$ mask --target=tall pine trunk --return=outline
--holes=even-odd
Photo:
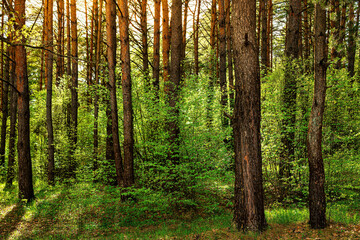
[[[235,162],[235,203],[234,220],[238,230],[262,231],[266,228],[266,223],[264,211],[264,194],[262,182],[262,163],[260,139],[260,121],[261,117],[260,102],[260,76],[256,30],[256,2],[251,0],[235,0],[233,3],[233,16],[232,20],[234,32],[233,33],[235,69],[236,82],[235,84],[236,94],[234,116]]]
[[[155,8],[154,27],[154,52],[153,67],[154,65],[153,74],[153,86],[154,84],[156,94],[158,94],[159,90],[160,72],[160,24],[161,0],[154,0],[155,4]]]
[[[315,63],[315,78],[314,95],[311,114],[309,121],[309,127],[307,141],[309,168],[310,173],[309,178],[309,201],[310,223],[311,228],[326,228],[326,208],[325,185],[325,179],[324,166],[322,154],[322,125],[325,106],[326,84],[327,56],[326,27],[326,11],[322,4],[324,3],[316,3],[315,8]]]
[[[163,25],[162,23],[163,28],[162,35],[162,47],[163,67],[163,81],[166,83],[168,80],[170,71],[169,62],[170,46],[170,42],[171,34],[169,26],[169,13],[168,0],[161,0],[162,2],[162,17]],[[165,84],[165,91],[166,89],[166,85],[168,84]]]
[[[219,54],[220,58],[219,65],[219,76],[220,86],[221,96],[220,103],[224,111],[227,109],[227,104],[228,100],[227,95],[227,84],[226,69],[227,71],[226,64],[226,17],[225,0],[219,0]],[[223,114],[222,116],[222,125],[227,127],[228,123],[228,118],[226,118]]]
[[[18,102],[18,145],[17,143],[18,151],[18,171],[19,175],[18,179],[19,185],[19,198],[31,201],[35,196],[34,195],[32,175],[32,165],[30,151],[30,108],[29,85],[27,71],[27,54],[24,46],[26,38],[23,36],[15,41],[16,45],[15,50],[15,59],[16,65],[15,69],[17,89],[19,93]],[[25,24],[25,0],[15,0],[15,11],[18,15],[14,26],[17,33],[22,35],[22,31],[21,31]]]
[[[124,181],[124,187],[129,187],[133,185],[135,180],[134,177],[134,167],[133,150],[134,146],[133,129],[133,119],[132,96],[132,84],[131,79],[130,56],[129,29],[129,23],[128,0],[119,0],[120,13],[120,30],[121,52],[122,85],[123,95],[123,102],[124,124],[124,175],[123,173]]]
[[[179,96],[179,92],[181,77],[181,67],[182,45],[182,0],[174,0],[172,4],[171,13],[171,69],[170,80],[167,84],[168,91],[167,94],[167,99],[169,107],[170,107],[169,118],[167,123],[168,127],[169,137],[170,151],[168,155],[168,159],[176,166],[179,162],[179,138],[180,130],[178,122],[179,109],[178,106]]]
[[[54,185],[54,171],[55,167],[54,156],[55,149],[54,144],[53,121],[52,120],[52,96],[53,74],[53,0],[45,0],[46,4],[45,5],[45,12],[46,10],[45,19],[46,22],[45,27],[45,41],[46,45],[45,56],[45,74],[47,85],[46,108],[46,120],[48,139],[48,185]]]
[[[71,0],[70,6],[71,10],[71,52],[71,85],[70,89],[71,91],[71,104],[70,113],[71,111],[70,126],[71,136],[70,140],[71,144],[70,148],[70,160],[71,158],[70,167],[70,173],[71,177],[75,177],[76,164],[74,155],[76,148],[78,138],[77,134],[78,118],[78,76],[78,48],[77,25],[76,0]]]
[[[295,159],[295,134],[296,112],[297,82],[296,78],[297,74],[296,70],[297,62],[300,53],[298,41],[300,37],[300,28],[301,4],[300,0],[290,0],[289,5],[288,21],[287,28],[286,37],[285,54],[287,59],[285,67],[285,71],[284,84],[282,96],[283,113],[281,129],[282,134],[281,139],[282,147],[280,155],[279,177],[283,182],[280,198],[281,201],[285,197],[291,175],[291,166]]]

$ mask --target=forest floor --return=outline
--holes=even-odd
[[[320,230],[311,230],[307,223],[307,209],[266,209],[266,215],[269,226],[267,230],[261,234],[255,233],[244,233],[236,231],[232,223],[231,211],[227,209],[216,211],[211,214],[195,213],[170,213],[165,211],[151,201],[147,202],[145,205],[135,201],[128,204],[121,203],[116,197],[117,193],[114,189],[92,184],[81,184],[70,187],[61,186],[37,191],[37,199],[29,204],[15,202],[14,191],[0,193],[0,239],[145,239],[335,239],[360,239],[360,229],[359,212],[339,212],[334,210],[332,216],[336,219],[331,221],[327,228]]]

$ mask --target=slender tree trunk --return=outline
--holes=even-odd
[[[181,54],[182,68],[181,66],[182,73],[182,77],[181,81],[185,78],[184,73],[184,61],[186,54],[186,44],[187,38],[186,40],[187,26],[188,19],[189,1],[191,0],[185,0],[184,5],[183,19],[183,23],[182,28],[183,28],[182,35],[182,50]]]
[[[52,99],[53,65],[53,5],[53,0],[45,0],[46,4],[45,5],[46,16],[45,40],[46,45],[45,58],[45,69],[47,86],[46,107],[46,121],[48,137],[48,185],[55,185],[54,178],[54,168],[55,170],[54,153],[55,149],[54,144],[53,122],[52,119]]]
[[[234,51],[236,82],[236,96],[234,114],[234,134],[235,140],[240,142],[235,142],[236,175],[235,190],[235,203],[234,220],[238,230],[261,231],[265,229],[266,225],[264,210],[264,195],[262,183],[262,163],[260,139],[260,121],[261,117],[260,102],[260,76],[256,30],[256,2],[251,0],[235,0],[233,3],[233,29]]]
[[[122,83],[123,97],[124,126],[124,187],[131,187],[134,183],[134,168],[133,149],[134,145],[133,130],[133,119],[132,96],[132,90],[130,60],[129,30],[129,25],[128,0],[119,0],[120,12],[123,14],[120,14],[120,30],[121,52]]]
[[[148,46],[148,32],[147,27],[148,29],[147,22],[147,0],[142,0],[141,3],[141,17],[140,22],[141,26],[142,42],[142,57],[143,63],[142,61],[143,66],[142,67],[143,72],[147,77],[149,73],[149,65]]]
[[[159,91],[160,65],[160,20],[161,4],[161,0],[154,0],[155,6],[154,28],[154,52],[153,67],[154,65],[153,74],[153,86],[154,84],[156,95]]]
[[[331,0],[331,4],[332,6],[331,11],[334,16],[332,17],[330,22],[332,35],[333,35],[334,43],[334,44],[331,50],[331,61],[337,61],[335,67],[336,68],[338,69],[342,66],[338,65],[341,63],[338,59],[340,55],[339,54],[339,50],[338,50],[340,39],[340,20],[341,14],[340,16],[339,0]]]
[[[57,47],[58,54],[56,62],[57,62],[56,77],[56,86],[59,86],[60,82],[60,78],[63,76],[64,72],[64,57],[63,59],[64,51],[64,4],[64,0],[57,0],[57,4],[58,24]]]
[[[326,29],[326,11],[322,4],[323,3],[316,3],[315,8],[315,78],[314,95],[311,113],[309,123],[309,127],[307,141],[309,168],[310,173],[309,186],[309,201],[310,223],[311,228],[325,228],[327,224],[326,221],[326,208],[325,185],[325,180],[324,165],[322,155],[322,125],[325,106],[326,84],[327,56]]]
[[[350,3],[349,16],[349,29],[348,48],[348,68],[349,76],[352,77],[355,75],[355,65],[356,45],[356,41],[355,41],[357,34],[356,34],[358,30],[357,29],[357,24],[355,24],[355,20],[354,3],[352,2]]]
[[[119,136],[118,117],[118,112],[116,92],[116,79],[115,75],[116,57],[116,21],[112,21],[116,18],[116,2],[112,1],[106,1],[106,11],[107,45],[107,54],[109,73],[110,104],[111,110],[111,119],[112,123],[111,127],[113,146],[115,164],[116,172],[116,178],[118,186],[122,187],[124,185],[123,172],[123,168]]]
[[[98,125],[99,103],[99,92],[98,94],[99,87],[100,67],[100,63],[101,41],[102,11],[102,7],[103,1],[101,0],[100,1],[98,10],[96,6],[95,15],[97,19],[96,22],[97,23],[95,29],[96,36],[95,57],[95,91],[94,96],[95,94],[94,101],[94,170],[98,169],[98,164],[97,164],[99,152],[98,148],[99,142],[98,129]]]
[[[194,15],[194,22],[193,26],[194,32],[194,56],[195,74],[198,75],[199,75],[199,30],[200,18],[201,4],[201,0],[197,0],[196,14],[196,18]]]
[[[231,109],[233,109],[235,96],[234,95],[234,85],[233,68],[232,39],[232,33],[230,17],[231,15],[231,4],[230,0],[225,0],[226,21],[226,35],[227,51],[228,73],[230,93],[229,96]]]
[[[19,198],[30,201],[34,198],[34,194],[32,176],[32,167],[30,151],[30,110],[29,105],[30,101],[29,94],[29,87],[27,71],[27,54],[24,46],[26,39],[24,36],[16,40],[17,45],[15,48],[15,58],[16,66],[15,70],[16,76],[16,85],[19,93],[18,102],[18,151],[19,193]],[[25,24],[25,0],[15,0],[15,11],[19,15],[16,17],[15,30],[21,37],[22,34],[21,30]]]
[[[343,68],[344,67],[344,63],[342,60],[342,58],[346,56],[345,53],[345,43],[344,45],[346,32],[347,8],[347,3],[345,2],[342,3],[341,11],[340,24],[339,43],[338,48],[339,46],[339,56],[338,60],[337,65],[339,68]]]
[[[71,27],[70,10],[70,0],[66,0],[67,4],[66,5],[67,30],[67,67],[66,71],[68,76],[70,77],[71,75],[71,39]]]
[[[303,0],[304,8],[304,49],[305,68],[305,72],[309,72],[310,68],[310,64],[309,60],[310,56],[310,46],[311,42],[310,29],[309,21],[308,6],[308,0]]]
[[[5,188],[8,189],[12,187],[13,181],[15,177],[15,171],[14,166],[15,168],[16,146],[16,134],[17,112],[17,103],[18,93],[15,89],[11,88],[10,89],[10,124],[9,139],[9,143],[8,150],[9,148],[8,159],[8,166],[7,171],[6,184]],[[15,62],[11,61],[10,66],[10,83],[16,87],[15,70]],[[15,47],[11,46],[10,47],[9,55],[11,60],[13,60],[15,59]],[[8,4],[13,4],[11,0]],[[9,39],[11,40],[12,38],[10,35]]]
[[[264,73],[266,76],[267,71],[268,57],[267,51],[268,47],[267,48],[268,39],[267,41],[268,33],[267,35],[268,29],[267,31],[268,7],[268,0],[261,0],[262,7],[261,22],[261,66]]]
[[[71,160],[70,167],[70,174],[73,178],[75,175],[76,165],[74,156],[72,155],[75,153],[77,142],[78,137],[77,136],[78,114],[78,94],[77,90],[78,86],[78,48],[77,25],[76,1],[76,0],[71,0],[70,6],[71,10],[71,58],[72,56],[71,67],[71,114],[70,125],[71,137],[70,141],[71,143],[70,156]]]
[[[216,80],[217,74],[217,60],[216,51],[217,53],[216,44],[216,29],[217,13],[216,15],[217,9],[217,0],[212,0],[211,8],[210,39],[210,61],[209,59],[210,68],[209,75],[210,75],[209,79],[207,103],[207,124],[209,128],[211,127],[212,123],[212,106],[214,95],[214,85]]]
[[[266,42],[267,50],[267,59],[266,66],[267,70],[271,70],[272,64],[271,65],[272,47],[272,23],[273,9],[273,5],[272,0],[268,0],[268,11],[267,16],[268,14],[267,21],[267,44]]]
[[[281,135],[282,149],[280,155],[281,160],[279,168],[279,176],[283,182],[281,200],[284,198],[288,188],[288,182],[291,175],[291,165],[294,161],[295,147],[295,134],[296,112],[297,83],[296,78],[297,74],[296,69],[296,61],[298,60],[300,51],[298,41],[300,37],[300,27],[301,5],[300,0],[290,0],[288,19],[286,38],[285,54],[287,59],[287,62],[285,66],[284,89],[282,95],[283,112],[282,127],[282,137]]]
[[[179,92],[181,77],[182,35],[182,0],[173,0],[172,4],[171,13],[171,32],[172,30],[171,39],[171,68],[170,81],[167,87],[169,90],[167,94],[167,99],[170,109],[168,122],[168,126],[170,149],[170,153],[168,154],[168,158],[173,164],[177,165],[179,162],[179,139],[180,129],[178,123],[179,108],[178,107],[179,96]]]
[[[226,64],[226,17],[225,0],[219,0],[219,53],[220,57],[219,70],[219,78],[220,82],[221,98],[220,103],[224,111],[225,110],[227,109],[227,101],[228,103],[227,94],[227,86],[226,69],[227,71]],[[228,120],[223,114],[222,117],[222,123],[223,127],[228,125]]]
[[[16,144],[16,134],[17,112],[17,104],[18,92],[14,88],[10,88],[10,104],[9,108],[10,112],[10,130],[9,132],[8,161],[5,189],[9,189],[12,187],[13,181],[15,177],[15,170]],[[9,81],[16,89],[15,68],[15,47],[10,45],[8,49],[9,63]],[[10,42],[14,41],[13,40],[13,34],[10,33],[8,36]],[[9,0],[9,5],[13,7],[13,0]],[[13,14],[10,12],[8,16],[9,18],[13,18]]]
[[[8,83],[2,82],[2,115],[1,132],[0,153],[0,167],[4,167],[5,165],[5,153],[6,141],[7,129],[8,109],[9,111],[8,105],[9,87]],[[7,57],[3,64],[2,69],[2,78],[9,82],[10,78],[10,59],[8,58]],[[8,46],[7,53],[8,57],[10,55],[9,52],[10,46]],[[1,53],[5,52],[5,48],[2,48],[2,52]],[[3,53],[2,55],[2,61],[3,59]]]
[[[162,47],[163,67],[163,82],[167,83],[168,81],[170,68],[169,70],[169,63],[170,45],[170,41],[171,35],[169,27],[169,13],[168,0],[161,0],[162,2],[162,17],[163,25],[162,23],[163,28],[162,35]],[[166,91],[167,84],[166,84],[165,85],[165,89]]]
[[[44,62],[45,50],[43,49],[41,50],[40,61],[40,71],[39,86],[39,90],[40,92],[43,88],[44,78],[45,74],[44,67]],[[45,33],[45,12],[44,15],[44,19],[43,21],[44,23],[42,35],[42,46],[45,46],[45,39],[44,41]]]

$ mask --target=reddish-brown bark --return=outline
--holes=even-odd
[[[106,1],[106,9],[107,47],[107,54],[109,73],[110,104],[111,112],[111,127],[113,147],[113,151],[115,163],[116,173],[116,178],[118,186],[123,186],[123,168],[121,152],[119,136],[118,117],[118,113],[116,91],[116,79],[115,75],[116,57],[116,22],[112,20],[116,18],[116,6],[114,1]]]
[[[218,4],[219,6],[219,39],[218,37],[219,43],[219,77],[221,96],[220,103],[223,109],[226,110],[227,106],[227,86],[226,69],[227,71],[226,64],[226,19],[225,0],[219,0]],[[228,122],[228,120],[224,115],[222,118],[222,123],[225,127],[226,126]]]
[[[134,145],[133,130],[133,119],[132,96],[131,92],[132,84],[131,79],[130,56],[129,31],[129,23],[128,0],[119,0],[120,14],[120,31],[121,53],[122,84],[123,96],[124,129],[124,162],[123,166],[124,170],[123,175],[124,183],[124,187],[129,187],[133,185],[135,180],[134,177],[134,168],[133,149]]]
[[[256,2],[251,0],[237,0],[233,2],[233,33],[234,53],[236,82],[235,84],[236,94],[234,114],[235,164],[235,205],[234,218],[235,224],[238,230],[261,231],[265,229],[266,225],[264,210],[264,194],[262,182],[262,163],[260,139],[260,121],[261,117],[260,102],[260,76],[256,30]]]
[[[163,67],[163,81],[166,83],[168,80],[170,71],[169,64],[170,44],[171,33],[169,27],[169,13],[168,0],[161,0],[162,2],[162,25],[163,29],[162,34],[162,47]],[[167,84],[165,84],[165,92],[166,90]]]
[[[46,120],[48,139],[48,185],[54,185],[54,172],[55,168],[54,155],[55,150],[54,143],[53,123],[52,118],[52,96],[53,74],[53,0],[45,0],[46,4],[45,5],[46,18],[45,19],[46,24],[45,25],[45,44],[46,48],[45,55],[45,74],[47,85],[46,84],[47,89],[46,104]]]
[[[325,185],[325,179],[324,166],[322,154],[322,125],[325,106],[326,84],[327,56],[326,27],[326,11],[322,5],[322,3],[317,3],[315,6],[315,46],[314,50],[315,58],[315,76],[314,95],[311,114],[309,121],[309,127],[307,141],[309,168],[310,173],[309,178],[309,201],[310,223],[311,228],[325,228],[327,224],[326,221],[326,208]]]
[[[34,194],[32,176],[32,165],[30,151],[30,112],[29,105],[30,101],[29,94],[29,85],[27,71],[27,57],[26,50],[24,46],[26,39],[25,37],[21,37],[15,40],[16,45],[15,50],[15,56],[16,68],[15,66],[16,83],[17,89],[19,93],[18,100],[18,167],[19,199],[25,199],[28,201],[34,200]],[[21,30],[25,24],[25,0],[15,0],[15,7],[14,9],[17,14],[15,25],[15,30],[22,36]]]
[[[161,0],[154,0],[155,6],[154,27],[154,45],[153,50],[154,48],[153,71],[153,84],[155,88],[156,93],[158,93],[159,89],[160,68],[160,22],[161,4]]]

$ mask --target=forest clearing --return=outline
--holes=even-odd
[[[359,43],[360,1],[342,0],[183,0],[1,0],[0,14],[0,117],[0,238],[9,239],[333,239],[360,239],[360,58]]]

